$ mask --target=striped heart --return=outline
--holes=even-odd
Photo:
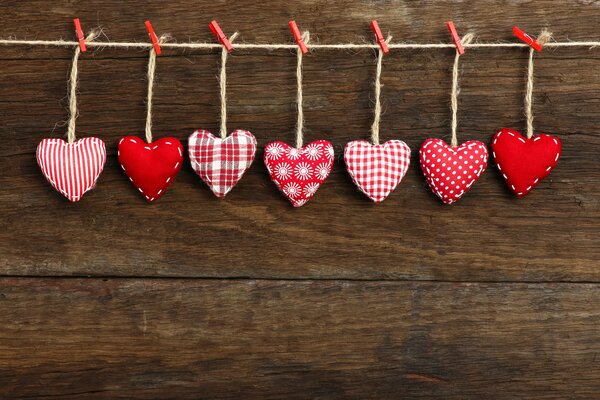
[[[81,139],[73,143],[68,143],[61,139],[55,138],[42,140],[37,147],[36,158],[43,174],[53,187],[71,201],[76,202],[80,200],[83,195],[94,187],[99,176],[103,169],[106,159],[106,150],[104,142],[100,138],[91,137]]]

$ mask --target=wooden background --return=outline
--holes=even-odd
[[[492,165],[462,200],[447,207],[428,191],[418,167],[417,150],[426,137],[450,138],[449,88],[453,50],[393,51],[384,58],[382,140],[401,138],[413,149],[412,166],[399,188],[382,204],[374,205],[354,187],[344,168],[341,151],[347,141],[368,137],[372,114],[375,51],[314,51],[304,58],[306,141],[324,137],[335,144],[336,160],[331,176],[308,205],[294,210],[271,183],[261,161],[264,144],[276,139],[293,142],[295,116],[295,56],[293,51],[234,51],[228,65],[229,129],[250,129],[260,142],[256,163],[226,199],[216,199],[187,164],[162,200],[149,206],[124,176],[116,160],[116,142],[123,135],[144,133],[147,51],[103,49],[81,55],[78,135],[96,135],[107,142],[109,159],[96,189],[72,205],[46,183],[35,162],[35,147],[42,138],[64,136],[67,114],[66,81],[73,49],[3,46],[0,55],[0,398],[296,398],[583,399],[600,398],[600,48],[547,49],[535,57],[535,131],[556,135],[563,141],[563,155],[556,170],[525,199],[516,200]],[[286,21],[293,19],[319,43],[372,41],[369,20],[376,19],[398,42],[449,42],[444,22],[453,18],[460,33],[473,30],[481,41],[513,41],[511,29],[514,24],[533,34],[548,26],[558,40],[600,40],[600,3],[596,1],[278,1],[5,1],[0,2],[0,38],[73,39],[72,17],[80,17],[86,31],[101,24],[108,41],[148,41],[143,22],[149,17],[158,33],[170,33],[176,41],[214,41],[206,24],[215,17],[227,34],[239,30],[242,42],[292,42]],[[459,100],[459,139],[489,141],[501,126],[524,130],[523,99],[527,50],[521,49],[469,49],[462,59],[462,90]],[[198,127],[218,132],[218,51],[167,51],[158,59],[154,103],[154,137],[172,135],[183,141]]]

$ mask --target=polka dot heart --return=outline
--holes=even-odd
[[[519,132],[505,128],[495,134],[492,144],[492,150],[496,165],[506,181],[510,189],[520,198],[526,195],[543,179],[547,176],[557,164],[561,153],[561,143],[558,138],[544,134],[537,135],[529,139],[524,137]]]
[[[487,166],[488,154],[486,146],[481,141],[468,141],[457,147],[451,147],[441,139],[427,139],[420,149],[420,163],[427,182],[433,192],[446,204],[451,204],[461,198],[464,194],[478,179]]]
[[[295,148],[281,141],[271,142],[265,147],[264,161],[272,180],[283,194],[290,200],[294,207],[300,207],[310,200],[324,181],[329,176],[334,160],[334,150],[332,144],[325,140],[317,140],[301,148]]]

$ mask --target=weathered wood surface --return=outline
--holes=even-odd
[[[0,278],[0,397],[5,398],[34,398],[42,392],[49,398],[219,398],[242,399],[339,398],[502,399],[531,398],[548,399],[593,399],[600,391],[600,374],[598,328],[600,321],[600,287],[596,284],[522,284],[284,281],[56,279]]]
[[[343,166],[342,147],[350,140],[367,137],[372,117],[374,52],[316,51],[305,58],[306,140],[326,138],[334,142],[338,157],[331,177],[307,206],[295,211],[270,183],[260,155],[247,175],[225,200],[216,200],[187,164],[166,196],[156,204],[147,205],[122,172],[116,161],[116,141],[125,134],[143,134],[147,51],[104,50],[85,54],[81,60],[79,136],[96,135],[106,140],[111,156],[96,188],[78,204],[68,204],[43,179],[34,160],[35,145],[44,137],[64,135],[65,127],[56,125],[66,119],[66,81],[72,49],[3,47],[0,56],[0,113],[3,117],[0,146],[0,209],[5,227],[0,233],[0,273],[12,275],[65,275],[251,277],[407,278],[440,280],[597,281],[600,277],[598,224],[600,124],[600,49],[553,49],[536,55],[535,130],[558,135],[564,142],[564,154],[556,171],[527,198],[519,201],[512,196],[492,164],[474,188],[457,204],[447,208],[428,191],[418,166],[417,150],[427,136],[449,138],[449,93],[452,50],[396,51],[385,57],[384,72],[382,138],[403,138],[413,150],[412,166],[404,182],[383,205],[373,205],[353,185]],[[516,17],[526,18],[521,27],[533,33],[550,26],[558,40],[600,39],[595,27],[600,20],[600,8],[593,4],[541,2],[495,7],[492,2],[432,4],[294,2],[293,6],[267,0],[260,5],[184,2],[157,5],[99,2],[49,4],[45,2],[3,2],[0,35],[42,39],[73,38],[70,17],[79,15],[87,29],[100,23],[111,40],[147,41],[143,20],[151,17],[158,32],[170,32],[176,40],[213,40],[205,22],[217,16],[226,32],[240,31],[243,40],[255,42],[292,42],[286,23],[292,16],[321,43],[372,40],[368,22],[374,17],[399,40],[426,42],[449,41],[443,20],[454,17],[461,31],[474,30],[482,41],[511,40],[510,25]],[[234,52],[229,63],[229,127],[249,129],[257,135],[260,148],[273,139],[293,140],[295,105],[294,53],[287,51]],[[524,129],[522,106],[527,51],[520,49],[469,50],[462,60],[463,71],[460,104],[460,140],[479,139],[486,141],[502,126]],[[184,141],[196,128],[218,129],[218,51],[168,51],[158,61],[154,114],[154,137],[173,135]]]
[[[67,81],[72,49],[2,46],[0,56],[0,294],[0,398],[292,398],[587,399],[599,397],[600,215],[600,49],[547,49],[535,56],[535,130],[560,136],[565,150],[556,171],[524,200],[515,200],[491,164],[476,186],[455,206],[444,206],[427,189],[418,167],[417,149],[427,137],[450,138],[449,94],[453,50],[393,51],[384,59],[382,139],[403,138],[413,150],[412,167],[399,188],[383,204],[374,205],[357,191],[345,171],[341,152],[348,141],[368,137],[372,115],[374,51],[315,51],[304,58],[306,140],[325,138],[333,142],[338,156],[331,176],[308,205],[294,210],[271,184],[259,155],[251,170],[225,200],[216,200],[186,163],[173,186],[157,204],[147,205],[120,170],[116,160],[116,141],[125,134],[144,134],[147,51],[102,49],[81,55],[78,133],[104,138],[110,156],[97,188],[73,205],[54,192],[41,175],[33,155],[40,139],[65,135]],[[461,34],[472,29],[481,41],[514,40],[509,30],[514,23],[533,34],[548,26],[559,40],[600,40],[600,6],[594,1],[477,2],[239,1],[233,2],[1,1],[0,38],[73,39],[71,18],[80,17],[86,30],[100,23],[111,41],[148,41],[142,21],[149,18],[159,33],[171,33],[176,41],[214,41],[206,23],[216,18],[228,34],[238,29],[244,42],[293,42],[286,21],[295,18],[317,43],[372,41],[369,20],[375,19],[400,42],[449,42],[443,22],[453,18]],[[274,138],[292,142],[295,122],[295,55],[291,50],[233,52],[228,65],[229,127],[249,129],[257,136],[260,150]],[[499,127],[525,128],[522,110],[527,52],[523,49],[470,49],[462,58],[459,140],[479,139],[488,142]],[[167,51],[158,60],[153,113],[155,138],[171,135],[184,141],[195,128],[218,130],[218,51]]]

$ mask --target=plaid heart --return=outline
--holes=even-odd
[[[68,143],[61,139],[54,138],[42,140],[37,147],[36,154],[37,162],[46,178],[56,190],[73,202],[79,201],[83,195],[94,187],[99,176],[103,169],[106,159],[106,150],[104,142],[100,138],[90,137],[81,139],[73,143]]]
[[[192,166],[197,175],[206,183],[217,197],[224,197],[237,184],[254,160],[257,144],[256,138],[248,131],[236,130],[224,139],[218,138],[206,130],[197,130],[188,138],[188,151]]]
[[[360,190],[376,203],[381,202],[395,189],[407,172],[410,162],[410,148],[402,140],[391,140],[379,145],[374,145],[365,140],[356,140],[348,143],[345,148],[344,157],[347,170],[354,182]]]
[[[426,139],[420,150],[420,161],[422,170],[431,189],[444,203],[451,204],[461,198],[479,178],[481,174],[487,166],[488,152],[485,144],[479,141],[468,141],[456,147],[450,146],[440,139]]]
[[[272,180],[283,194],[290,200],[294,207],[300,207],[310,200],[324,181],[329,176],[334,160],[334,150],[332,144],[325,140],[318,140],[302,148],[295,148],[281,141],[271,142],[266,146],[264,154],[264,161]]]

